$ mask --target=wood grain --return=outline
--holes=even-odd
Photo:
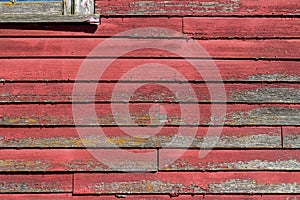
[[[234,105],[216,104],[212,107],[204,104],[197,105],[193,104],[183,104],[179,105],[173,104],[165,104],[137,103],[135,104],[113,104],[114,108],[114,112],[112,112],[111,104],[96,104],[95,107],[95,117],[91,116],[91,112],[94,112],[94,106],[87,104],[79,104],[74,107],[74,111],[77,110],[77,116],[76,121],[76,125],[86,125],[90,126],[103,125],[121,125],[146,126],[150,124],[154,126],[163,125],[171,125],[175,126],[184,125],[222,125],[222,118],[225,117],[225,121],[224,125],[263,125],[299,125],[300,105],[270,105],[266,104],[256,105]],[[57,104],[51,105],[36,105],[26,104],[24,105],[0,105],[1,109],[0,114],[0,125],[5,126],[59,126],[63,125],[74,126],[73,114],[72,109],[72,105]],[[226,109],[226,115],[222,116],[223,109]],[[194,110],[195,112],[191,113],[187,110]],[[212,114],[211,108],[215,110]],[[85,112],[79,112],[85,109]],[[125,111],[129,108],[129,112]],[[149,114],[150,107],[151,110]]]
[[[184,200],[191,200],[189,199],[195,200],[199,199],[210,200],[219,200],[217,199],[226,200],[238,200],[242,199],[253,200],[273,200],[292,199],[299,198],[299,195],[192,195],[194,196],[188,195],[181,195],[177,198]],[[67,193],[65,194],[0,194],[0,198],[8,200],[13,200],[17,199],[24,200],[35,200],[48,199],[53,200],[74,199],[78,199],[78,200],[82,199],[82,196],[76,195],[78,196]],[[142,200],[156,200],[158,199],[167,200],[171,199],[169,195],[129,195],[121,195],[115,194],[117,195],[103,195],[99,196],[87,195],[83,196],[87,199],[96,200],[116,200],[121,198],[125,198],[129,200],[141,199]]]
[[[223,173],[183,172],[179,172],[159,173],[161,172],[153,174],[78,174],[74,173],[74,193],[77,194],[133,194],[158,194],[156,193],[176,195],[187,194],[203,194],[207,193],[220,194],[249,194],[256,193],[263,194],[270,193],[274,194],[287,193],[295,194],[299,193],[299,173],[295,172],[293,174],[285,172],[237,172]]]
[[[58,175],[54,174],[52,175],[0,175],[0,193],[65,193],[72,192],[72,175],[70,174],[64,174]]]
[[[283,146],[286,148],[300,148],[300,127],[283,127]]]
[[[138,81],[131,83],[76,83],[76,85],[86,89],[87,92],[73,93],[74,83],[7,83],[0,86],[0,103],[72,103],[72,99],[77,102],[92,102],[89,100],[94,98],[96,103],[115,102],[164,102],[175,103],[173,102],[188,103],[200,103],[215,102],[238,103],[246,103],[250,104],[259,103],[300,103],[300,86],[296,84],[221,84],[214,84],[210,83],[206,84],[170,83],[165,83],[161,84],[148,82],[139,83]],[[225,94],[221,94],[216,97],[211,97],[210,92],[219,91],[223,86]],[[94,92],[90,92],[88,88],[95,87],[98,89]],[[136,91],[132,91],[135,87]],[[192,96],[191,89],[194,94]]]
[[[121,80],[128,81],[178,81],[183,80],[182,75],[186,80],[193,81],[221,81],[215,76],[216,72],[211,68],[203,68],[203,72],[207,73],[205,80],[190,63],[184,60],[178,59],[118,59],[108,66],[101,78],[96,79],[96,81],[117,81]],[[45,82],[54,81],[94,80],[91,76],[77,77],[77,74],[84,59],[57,59],[59,58],[47,59],[42,58],[32,59],[1,59],[0,65],[1,69],[0,79],[2,82],[17,81],[43,81]],[[258,61],[236,60],[215,60],[214,62],[218,70],[223,81],[229,81],[233,82],[238,81],[252,82],[256,81],[271,82],[300,82],[300,76],[299,63],[295,61]],[[174,71],[174,75],[170,75],[158,65],[152,63],[169,66]],[[145,65],[144,70],[138,70],[139,65]],[[136,70],[131,72],[129,70]]]
[[[202,158],[199,157],[200,150],[190,150],[160,149],[159,152],[159,169],[165,171],[235,171],[262,170],[282,170],[286,171],[293,170],[299,170],[300,166],[300,157],[298,151],[272,150],[249,150],[233,151],[227,150],[217,151],[217,150],[209,152],[209,153],[206,157]]]
[[[96,1],[96,11],[101,13],[104,16],[122,16],[149,15],[154,16],[152,15],[183,16],[200,16],[211,15],[215,16],[220,15],[270,15],[299,15],[299,2],[296,0],[283,1],[279,0],[270,1],[264,0],[251,1],[253,0],[217,0],[213,1],[209,0],[205,0],[200,2],[196,0],[186,1],[177,0],[167,1],[158,0],[152,1],[146,1],[126,0],[119,2],[106,0],[104,1]]]
[[[77,37],[81,36],[92,37],[109,37],[127,30],[142,28],[153,27],[150,32],[136,32],[136,34],[125,34],[127,37],[173,37],[174,35],[167,34],[167,31],[160,30],[157,28],[166,28],[178,32],[178,36],[182,33],[192,38],[203,39],[225,39],[242,38],[246,39],[255,38],[299,38],[299,18],[272,18],[246,17],[242,18],[234,17],[184,17],[183,19],[179,17],[165,17],[143,16],[145,17],[132,18],[127,17],[109,18],[101,17],[101,23],[99,26],[95,26],[86,24],[53,24],[49,23],[31,24],[2,24],[1,26],[0,37],[22,37],[26,36],[31,37]]]
[[[233,149],[268,148],[281,148],[281,127],[261,127],[223,127],[218,137],[214,133],[220,129],[211,127],[187,128],[180,130],[175,127],[158,127],[160,130],[155,127],[148,127],[141,130],[129,127],[102,127],[100,131],[98,127],[90,127],[86,128],[82,127],[72,128],[74,127],[66,128],[0,128],[0,147],[3,148],[75,148],[82,148],[86,147],[91,148],[107,148],[112,146],[116,148],[185,148],[189,147],[198,149],[203,146],[205,140],[205,145],[209,148]],[[100,136],[100,132],[102,130],[103,134]]]
[[[128,172],[145,171],[157,171],[157,154],[156,150],[133,150],[135,149],[127,150],[96,150],[92,149],[86,150],[74,150],[68,149],[58,150],[60,149],[42,150],[33,149],[29,150],[2,150],[0,154],[0,172],[73,172],[80,171],[85,172],[90,171],[100,172],[117,171]]]
[[[0,57],[4,58],[11,57],[18,57],[22,58],[27,57],[38,57],[43,56],[60,57],[87,57],[95,47],[105,40],[101,38],[23,38],[0,38]],[[238,40],[201,40],[196,42],[205,49],[211,58],[249,58],[254,59],[267,58],[271,58],[275,59],[280,58],[291,58],[296,59],[300,57],[297,51],[300,46],[300,40],[261,40],[263,41],[251,40],[244,41]],[[172,44],[168,39],[135,39],[134,46],[143,46],[137,50],[121,56],[124,57],[144,57],[151,58],[156,57],[160,58],[164,57],[173,58],[178,56],[170,52],[159,49],[152,49],[151,45],[155,44],[158,46],[165,43]],[[110,46],[102,50],[95,50],[93,54],[100,58],[110,57],[114,56],[115,48],[122,49],[127,49],[129,44],[133,45],[132,40],[125,40],[122,38],[110,39]],[[177,45],[174,50],[187,53],[185,57],[189,58],[189,53],[185,47],[180,47]],[[196,58],[207,58],[207,55],[202,54]],[[185,39],[181,42],[187,42]]]
[[[183,32],[194,38],[210,39],[213,38],[246,38],[244,39],[255,38],[299,38],[300,34],[300,19],[296,18],[254,18],[250,17],[246,18],[235,18],[231,17],[227,18],[221,17],[212,18],[204,17],[185,17],[183,20],[184,27]]]

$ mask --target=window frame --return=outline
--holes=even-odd
[[[63,0],[55,2],[51,1],[31,1],[13,2],[8,0],[8,2],[0,2],[0,23],[27,23],[50,22],[48,23],[57,22],[86,22],[92,24],[99,24],[100,19],[100,15],[95,13],[95,6],[94,0]]]

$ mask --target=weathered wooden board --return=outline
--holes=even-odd
[[[182,75],[186,80],[193,81],[221,81],[215,77],[216,72],[212,69],[208,67],[203,69],[206,74],[205,80],[188,61],[177,59],[118,59],[108,66],[102,77],[95,81],[117,81],[121,80],[128,81],[145,81],[150,80],[159,81],[178,81],[183,80]],[[34,59],[25,59],[1,59],[0,66],[1,68],[0,81],[60,81],[89,80],[93,80],[89,75],[76,78],[79,69],[84,59],[60,59],[56,58],[50,59],[44,59],[40,58]],[[300,82],[300,77],[299,62],[293,61],[259,61],[237,60],[214,60],[215,64],[223,81],[243,81],[250,82],[254,81],[275,82],[279,81],[284,82]],[[153,63],[167,66],[181,74],[171,75],[162,70],[160,66]],[[138,70],[139,65],[144,65],[144,70]],[[133,69],[133,73],[129,71]]]
[[[300,148],[300,127],[284,127],[282,128],[283,136],[283,144],[284,148]]]
[[[29,13],[25,14],[8,14],[0,15],[0,23],[10,24],[19,23],[27,24],[32,23],[78,23],[95,24],[99,23],[99,20],[100,16],[98,15],[94,15],[94,14],[86,16],[87,15],[64,15],[63,16],[61,12],[60,13],[55,15],[49,14],[33,14]],[[62,7],[62,4],[59,4],[60,8]],[[89,20],[92,19],[94,20]]]
[[[182,18],[154,17],[145,17],[141,18],[101,18],[101,24],[97,26],[86,24],[73,24],[69,23],[63,24],[53,24],[49,23],[45,24],[41,23],[42,24],[7,24],[1,25],[0,36],[10,37],[21,36],[38,36],[57,37],[55,36],[64,37],[84,36],[93,37],[102,37],[112,36],[116,34],[120,33],[124,31],[139,28],[150,27],[162,27],[170,29],[178,32],[178,34],[182,33]],[[135,35],[127,34],[127,36],[144,37],[145,35],[153,37],[173,37],[173,35],[166,35],[166,32],[160,32],[154,28],[150,31],[153,32],[143,35]],[[145,20],[147,22],[145,25]]]
[[[54,57],[87,57],[94,48],[105,40],[104,38],[23,38],[0,38],[0,57],[4,58],[9,57],[43,57],[47,56]],[[298,59],[299,57],[298,49],[300,48],[300,40],[245,40],[200,40],[196,42],[205,49],[211,58],[249,58],[253,59],[268,58],[276,59],[283,58],[287,59],[288,58]],[[99,57],[114,57],[115,49],[128,49],[129,44],[139,49],[141,49],[122,55],[122,57],[141,57],[154,58],[152,57],[166,58],[181,57],[175,54],[159,49],[153,49],[153,44],[160,46],[161,44],[172,45],[172,41],[164,39],[135,39],[134,43],[129,39],[125,41],[124,38],[117,38],[109,40],[111,45],[114,41],[114,44],[101,50],[95,50],[93,55]],[[181,52],[187,58],[191,55],[195,55],[195,53],[187,52],[186,47],[180,47],[174,40],[174,46],[168,47],[174,51]],[[207,58],[207,55],[204,54],[200,55],[196,58]],[[188,42],[188,40],[183,40],[183,42]]]
[[[221,38],[226,38],[230,39],[235,38],[299,38],[300,36],[299,30],[300,22],[299,18],[255,18],[213,17],[187,17],[183,19],[184,30],[183,31],[185,34],[194,38],[212,39]],[[100,37],[112,36],[127,30],[148,27],[160,27],[170,29],[182,34],[182,18],[172,17],[171,18],[165,17],[114,18],[105,18],[101,17],[101,25],[95,26],[80,24],[73,25],[71,24],[16,24],[7,24],[1,25],[0,36],[9,37],[22,37],[26,36],[49,37],[72,37],[77,36]],[[153,28],[151,33],[144,32],[144,35],[138,32],[135,34],[126,34],[127,36],[136,37],[174,37],[164,31],[160,31],[156,28]]]
[[[49,200],[57,200],[72,199],[72,198],[76,199],[76,197],[72,197],[72,194],[70,193],[64,193],[60,194],[0,194],[0,198],[2,199],[11,200],[19,199],[20,200],[40,200],[44,199]],[[96,198],[95,196],[94,198]],[[91,198],[92,200],[92,197]]]
[[[72,187],[72,175],[70,174],[62,174],[56,175],[58,174],[48,175],[28,175],[25,174],[21,175],[0,175],[0,193],[63,193],[72,192],[73,188]]]
[[[150,82],[148,83],[144,82],[142,83],[136,82],[134,83],[77,83],[80,87],[87,88],[87,92],[83,92],[79,94],[74,94],[74,99],[78,102],[90,102],[93,97],[97,103],[114,102],[124,102],[128,101],[133,102],[182,102],[186,103],[197,102],[201,103],[214,102],[241,103],[300,103],[300,85],[292,84],[227,84],[223,85],[222,83],[216,84],[210,84],[166,83],[161,84]],[[0,86],[0,103],[72,103],[74,83],[6,83]],[[223,88],[227,95],[220,95],[212,98],[209,91],[218,91],[218,88]],[[98,87],[95,92],[88,92],[88,88],[94,87]],[[194,94],[192,97],[189,90],[193,90]],[[135,91],[131,89],[138,87]]]
[[[41,2],[29,2],[17,3],[9,4],[9,5],[2,2],[1,1],[0,6],[1,19],[0,21],[8,15],[6,14],[30,14],[34,13],[36,14],[55,15],[62,15],[63,11],[63,7],[62,2],[56,1],[58,2],[45,2],[39,1]],[[6,1],[9,2],[11,1]]]
[[[203,104],[198,105],[194,104],[175,104],[135,103],[137,104],[96,104],[95,108],[89,104],[84,104],[78,105],[73,109],[77,111],[76,125],[86,125],[90,126],[101,125],[121,125],[146,126],[150,124],[154,126],[161,125],[171,125],[175,126],[182,125],[222,125],[222,117],[221,113],[226,110],[225,121],[224,125],[300,125],[300,105],[270,105],[266,104],[256,105],[251,105],[215,104],[213,108],[215,110],[213,114],[210,106]],[[33,125],[38,126],[48,126],[74,125],[72,109],[72,105],[59,104],[49,105],[38,105],[27,104],[23,105],[0,105],[0,125],[9,126],[29,126]],[[96,112],[96,117],[91,116],[91,112]],[[193,109],[195,112],[188,112]],[[149,113],[150,107],[152,112]],[[113,105],[113,113],[111,106]]]
[[[149,174],[141,174],[137,173],[133,174],[74,174],[74,194],[112,194],[116,193],[121,194],[150,194],[154,193],[178,195],[183,194],[203,194],[207,193],[224,194],[231,194],[246,193],[250,194],[257,193],[261,194],[270,193],[274,194],[281,193],[299,193],[300,189],[300,174],[297,172],[292,173],[284,172],[236,172],[214,173],[192,172],[175,172],[163,173]]]
[[[166,1],[158,0],[150,1],[124,0],[119,2],[107,0],[96,1],[96,11],[100,13],[104,16],[127,15],[164,15],[171,16],[176,15],[184,16],[188,15],[191,16],[214,15],[298,15],[300,6],[298,0],[291,0],[287,1],[277,0],[270,1],[266,0],[214,0],[216,1],[208,0],[201,1],[193,0],[187,1],[178,0]]]
[[[206,200],[242,200],[240,199],[247,200],[280,200],[284,199],[289,200],[297,200],[300,196],[298,195],[254,195],[249,195],[192,195],[181,195],[176,199],[185,200],[197,200],[201,199]],[[11,200],[19,199],[22,200],[38,200],[47,199],[54,200],[73,199],[77,199],[82,200],[83,196],[66,193],[67,194],[0,194],[0,199]],[[126,198],[126,200],[134,200],[138,199],[143,200],[156,200],[160,199],[165,200],[170,200],[170,195],[158,195],[154,194],[150,195],[122,195],[116,194],[114,195],[85,195],[84,198],[91,200],[116,200],[121,198]]]
[[[0,172],[58,172],[91,171],[101,172],[114,171],[132,172],[141,171],[157,171],[157,150],[103,150],[105,149],[97,150],[82,150],[60,149],[42,150],[33,149],[29,150],[2,150],[0,153]]]
[[[206,18],[198,17],[185,17],[183,20],[183,26],[184,24],[183,32],[187,34],[193,38],[203,38],[207,39],[214,38],[243,38],[247,39],[252,38],[300,38],[300,18],[235,18],[228,18],[220,17],[212,18],[204,17]]]
[[[122,130],[118,127],[102,127],[101,130],[97,127],[83,128],[85,127],[69,128],[0,128],[0,148],[82,148],[84,147],[95,148],[93,147],[102,148],[112,147],[119,148],[195,148],[200,149],[205,141],[205,146],[209,148],[234,148],[238,149],[243,148],[281,148],[282,143],[281,138],[281,127],[261,127],[223,127],[219,136],[213,134],[218,128],[208,127],[188,128],[181,130],[175,127],[163,127],[160,131],[155,127],[151,127],[145,128],[136,133],[136,129],[129,127],[122,127]],[[102,131],[104,136],[96,131]]]
[[[164,149],[160,149],[159,152],[159,169],[165,171],[187,171],[185,170],[194,171],[234,171],[257,170],[300,170],[300,156],[298,151],[290,150],[243,150],[239,151],[223,150],[220,151],[216,150],[210,151],[208,155],[203,158],[199,157],[200,150],[187,150]]]

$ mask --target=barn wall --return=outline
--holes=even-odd
[[[300,199],[300,53],[300,4],[298,0],[275,1],[259,0],[236,0],[172,1],[96,0],[96,10],[101,16],[100,26],[76,23],[0,24],[0,199],[114,199],[118,198],[135,199],[207,199]],[[192,41],[204,48],[209,57],[190,58],[204,63],[213,60],[221,79],[217,79],[214,71],[208,71],[208,76],[201,76],[194,67],[179,55],[159,49],[150,48],[129,52],[116,59],[103,74],[100,81],[87,75],[78,77],[78,72],[85,62],[105,63],[115,51],[111,49],[99,53],[106,56],[88,55],[95,47],[108,39],[116,44],[115,48],[122,49],[130,44],[129,40],[142,39],[170,43],[174,41]],[[74,120],[74,105],[80,105],[82,117],[94,103],[97,119],[92,123],[86,120],[89,116]],[[133,67],[155,62],[161,65],[141,70],[136,74],[127,75]],[[160,72],[162,65],[168,66],[184,76],[189,82],[183,81],[180,75]],[[127,30],[151,27],[150,32],[128,32],[117,38],[108,38]],[[130,117],[120,108],[125,105],[121,100],[128,95],[132,97],[129,105]],[[74,82],[89,91],[74,97]],[[225,96],[210,93],[210,88],[220,88],[224,89]],[[222,111],[225,106],[224,124],[214,114]],[[166,28],[176,31],[179,35],[161,31],[157,27]],[[88,88],[98,83],[98,88],[90,93]],[[106,135],[101,138],[96,134],[100,128]],[[142,85],[131,95],[130,87]],[[205,157],[205,150],[198,151],[204,146],[211,150]],[[121,128],[116,124],[116,115],[120,117]],[[197,98],[192,98],[190,91],[185,88],[190,88]],[[189,114],[182,115],[182,105]],[[181,94],[180,99],[170,88]],[[120,92],[115,92],[116,85],[120,88]],[[216,133],[220,130],[220,135],[207,133]],[[118,108],[112,112],[112,106]],[[139,127],[138,132],[132,127]]]

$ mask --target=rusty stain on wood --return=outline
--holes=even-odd
[[[166,182],[158,180],[143,180],[139,181],[134,181],[118,182],[106,183],[104,182],[91,185],[87,186],[89,189],[94,190],[96,194],[116,194],[114,193],[121,194],[152,194],[160,193],[171,194],[175,195],[178,194],[201,193],[205,193],[205,190],[202,188],[193,184],[189,185],[186,185],[178,183],[174,184],[175,183]]]
[[[91,128],[77,128],[77,130],[74,128],[36,128],[24,129],[0,128],[0,147],[9,147],[18,148],[16,147],[30,148],[34,147],[38,148],[45,147],[49,148],[54,147],[71,148],[94,147],[103,148],[113,146],[119,148],[123,148],[127,147],[134,148],[164,148],[169,147],[186,148],[187,141],[189,143],[191,148],[199,148],[205,140],[208,147],[223,148],[277,148],[281,147],[281,133],[280,128],[261,127],[254,129],[250,127],[235,128],[227,127],[223,127],[220,137],[207,136],[208,128],[202,127],[196,128],[197,133],[195,136],[191,135],[195,130],[195,128],[188,128],[183,132],[182,130],[180,137],[178,134],[178,129],[171,127],[164,127],[160,132],[155,135],[149,135],[149,133],[155,133],[155,128],[148,127],[147,130],[141,131],[140,135],[134,135],[130,127],[124,127],[121,129],[114,127],[102,127],[103,131],[105,134],[105,138],[97,134],[97,127]],[[80,137],[76,131],[84,132],[87,134]],[[173,140],[177,137],[176,141]]]
[[[0,199],[114,199],[118,198],[135,199],[168,199],[173,196],[182,199],[219,199],[286,200],[299,199],[300,189],[300,135],[300,97],[299,42],[299,0],[281,1],[252,0],[147,1],[126,0],[120,1],[95,1],[96,11],[102,15],[100,27],[83,24],[87,17],[80,16],[10,15],[0,18],[0,23],[9,19],[11,23],[1,23],[0,40],[0,173]],[[85,127],[75,127],[72,106],[81,105],[84,112],[95,101],[89,101],[94,94],[82,93],[76,96],[77,102],[72,102],[73,83],[82,64],[93,48],[113,35],[126,30],[137,28],[152,27],[149,32],[141,32],[126,35],[122,38],[113,38],[119,43],[111,50],[124,47],[124,39],[144,41],[149,38],[156,42],[175,39],[168,31],[158,31],[157,26],[177,31],[176,40],[185,40],[189,36],[206,50],[218,68],[223,81],[217,80],[210,68],[203,67],[208,76],[203,78],[192,65],[178,55],[156,49],[145,49],[128,53],[114,61],[99,80],[92,80],[89,76],[81,77],[82,84],[90,85],[100,82],[95,98],[96,120],[91,122],[87,116],[79,117],[77,123]],[[212,101],[207,86],[218,87],[224,84],[227,98],[219,96]],[[124,104],[124,97],[128,95],[128,88],[137,83],[146,83],[132,94],[129,104]],[[160,65],[149,65],[146,70],[130,73],[131,68],[155,62]],[[105,51],[99,57],[93,58],[95,62],[107,61],[111,54]],[[220,122],[224,119],[217,114],[225,104],[227,110],[224,127]],[[111,105],[118,106],[125,105],[129,107],[130,117],[120,108],[112,112]],[[165,73],[160,70],[162,65],[169,66],[179,73]],[[117,82],[124,88],[117,92],[116,100],[111,98]],[[197,96],[196,101],[185,88],[189,84]],[[153,82],[162,83],[175,88],[175,93],[166,87],[158,86]],[[199,157],[199,152],[213,148],[206,157]],[[188,116],[182,115],[181,105],[187,106]],[[62,7],[55,11],[36,4],[46,12],[58,12]],[[81,23],[47,23],[50,21],[77,22]],[[211,106],[216,106],[217,113],[212,112]],[[14,23],[29,20],[34,23]],[[184,84],[181,74],[189,81]],[[205,62],[209,59],[200,57],[201,61]],[[18,14],[20,9],[11,7]],[[219,128],[220,136],[214,134]],[[125,82],[118,82],[122,76]],[[100,128],[104,135],[99,134]],[[196,111],[198,106],[200,115]],[[149,76],[150,69],[153,74]]]
[[[171,125],[175,126],[182,125],[222,125],[223,118],[211,112],[211,108],[203,104],[196,105],[192,104],[184,104],[184,110],[198,109],[201,114],[200,119],[197,112],[191,113],[186,118],[180,114],[182,105],[164,104],[157,105],[155,110],[149,114],[149,108],[154,105],[150,103],[118,104],[114,104],[115,108],[120,109],[112,115],[111,104],[96,104],[95,107],[97,118],[92,120],[88,118],[80,117],[76,118],[76,125],[85,125],[89,126],[104,125],[132,125],[136,126],[141,125],[155,125]],[[227,105],[215,105],[215,109],[221,111],[226,106],[227,113],[225,117],[224,125],[299,125],[300,113],[299,105],[296,104],[292,105],[272,105],[267,104],[255,105],[242,105],[238,106],[229,104]],[[36,125],[41,126],[49,125],[54,126],[62,125],[73,126],[74,124],[72,113],[72,105],[55,104],[53,105],[34,105],[28,104],[26,105],[0,105],[1,109],[0,116],[0,125],[7,125],[30,126]],[[76,109],[89,109],[89,105],[85,104],[80,104]],[[129,114],[124,111],[126,105],[130,110]],[[166,112],[161,112],[163,106]]]

